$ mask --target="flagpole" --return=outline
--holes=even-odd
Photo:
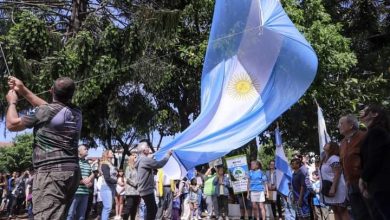
[[[247,213],[248,217],[249,217],[249,212],[248,214],[247,212],[246,203],[246,198],[244,198],[244,194],[242,191],[241,193],[243,201],[243,202],[245,213]],[[245,219],[245,216],[244,217]]]
[[[7,62],[4,51],[3,50],[2,45],[1,44],[3,43],[0,43],[0,47],[1,51],[4,61],[8,74],[8,76],[12,76],[11,75]]]
[[[326,129],[326,125],[322,110],[322,109],[319,105],[315,97],[313,99],[317,106],[317,116],[318,124],[319,142],[319,148],[320,158],[323,151],[323,146],[327,143],[329,142],[330,138],[328,134]]]
[[[313,98],[315,103],[317,106],[318,108],[319,106],[319,105],[315,97]]]

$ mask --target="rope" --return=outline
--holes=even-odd
[[[95,78],[109,74],[132,67],[144,63],[149,64],[153,63],[149,61],[151,61],[166,57],[179,52],[185,52],[183,51],[177,51],[179,50],[172,52],[164,55],[137,62],[134,63],[120,68],[112,71],[107,72],[97,75],[85,78],[81,80],[75,81],[75,84],[91,80],[91,79]],[[260,25],[258,26],[249,28],[242,30],[244,31],[234,33],[227,35],[211,40],[210,39],[210,43],[211,43],[226,39],[242,34],[249,31],[258,30],[263,26]],[[7,70],[9,75],[12,76],[8,67],[6,58],[0,42],[0,47]],[[37,95],[41,95],[49,92],[49,90],[45,91],[44,91],[37,93],[35,94]],[[18,101],[21,101],[26,99],[24,98],[20,98],[22,99],[18,99]],[[193,47],[197,48],[201,46],[200,45],[196,45]]]
[[[8,74],[9,75],[11,75],[7,62],[4,51],[3,50],[1,43],[0,42],[0,47],[2,54],[5,64]]]
[[[150,61],[159,59],[177,53],[177,51],[176,51],[158,57],[147,59],[146,61],[142,61],[131,64],[120,68],[115,70],[110,71],[100,74],[82,79],[82,80],[75,81],[75,84],[78,84],[83,82],[88,81],[94,78],[98,78],[98,77],[106,75],[122,70],[144,63],[151,63]],[[41,92],[34,94],[37,95],[41,95],[50,92],[50,90],[48,90],[46,91]],[[18,102],[26,99],[24,98],[20,98],[19,100],[18,98]]]

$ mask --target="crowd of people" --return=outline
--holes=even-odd
[[[148,220],[161,219],[198,219],[202,217],[208,218],[229,219],[229,203],[240,203],[241,219],[266,219],[271,213],[267,213],[266,203],[271,203],[272,216],[282,219],[326,219],[330,209],[337,220],[352,219],[390,219],[390,187],[387,186],[390,167],[390,134],[389,120],[385,111],[379,106],[371,105],[361,111],[360,119],[367,129],[360,131],[358,119],[352,115],[347,115],[340,118],[338,127],[343,139],[340,143],[330,142],[324,146],[324,152],[314,166],[309,165],[306,157],[298,155],[292,159],[290,165],[293,171],[289,196],[281,195],[277,190],[277,177],[275,173],[275,162],[271,160],[268,171],[263,170],[261,162],[254,160],[250,162],[250,170],[247,176],[248,182],[247,191],[237,195],[232,194],[231,181],[226,173],[226,167],[220,166],[201,169],[190,178],[186,177],[179,180],[169,178],[161,168],[169,161],[172,151],[168,151],[165,157],[158,162],[151,155],[151,142],[144,140],[138,143],[136,152],[131,153],[125,170],[118,170],[112,163],[114,155],[111,150],[105,151],[99,162],[91,164],[85,159],[89,152],[86,146],[78,145],[80,136],[82,116],[80,110],[70,103],[75,87],[73,80],[65,77],[56,80],[51,90],[53,102],[49,104],[28,90],[21,81],[14,77],[10,77],[8,82],[10,89],[6,97],[9,104],[6,117],[7,128],[12,131],[18,131],[34,127],[33,163],[34,175],[26,171],[20,178],[17,172],[7,176],[0,175],[0,187],[3,196],[1,208],[11,217],[24,206],[28,211],[30,219],[84,219],[92,213],[102,220],[108,220],[114,210],[116,219],[144,219]],[[37,108],[32,114],[19,116],[16,109],[19,94]]]
[[[315,167],[315,170],[310,171],[307,165],[298,158],[291,160],[291,167],[293,171],[292,185],[293,203],[295,206],[295,213],[298,219],[309,219],[314,213],[314,219],[327,219],[329,208],[333,211],[336,220],[390,219],[390,204],[389,200],[384,198],[389,198],[390,188],[386,187],[388,180],[388,173],[390,169],[390,128],[389,119],[385,111],[380,106],[374,105],[369,105],[360,112],[360,120],[365,126],[366,130],[359,130],[359,120],[353,115],[349,114],[340,118],[338,126],[340,134],[344,137],[340,143],[332,142],[327,143],[324,147],[324,152]]]
[[[11,173],[0,173],[0,213],[3,213],[10,217],[14,216],[14,215],[27,212],[30,220],[32,217],[32,183],[33,171],[27,170],[21,174],[16,171]]]

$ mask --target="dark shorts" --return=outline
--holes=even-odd
[[[42,172],[38,172],[34,175],[32,196],[33,204],[33,209],[34,219],[44,220],[49,219],[51,220],[64,219],[71,204],[75,191],[76,191],[80,181],[80,170],[74,171],[64,171]]]
[[[247,198],[246,194],[242,195],[243,194],[238,194],[236,195],[240,206],[240,209],[244,209],[244,208],[248,209],[252,209],[252,204],[250,200],[248,199]],[[245,205],[244,207],[244,202],[242,201],[245,201]]]

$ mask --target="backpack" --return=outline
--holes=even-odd
[[[17,184],[12,192],[13,195],[18,198],[24,198],[25,196],[25,183],[24,179],[21,179],[19,183],[17,183]]]

